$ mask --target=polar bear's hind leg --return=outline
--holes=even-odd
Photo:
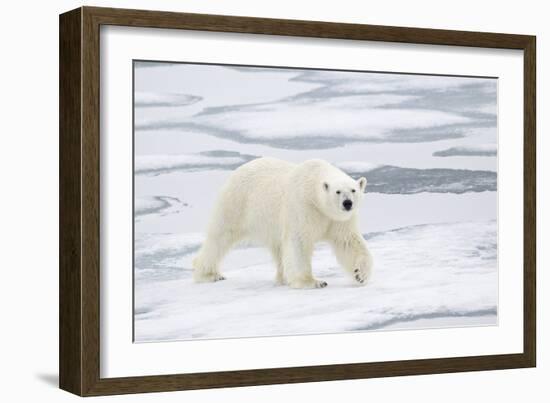
[[[220,262],[230,249],[234,246],[238,239],[237,239],[227,231],[220,230],[213,234],[209,234],[202,246],[198,254],[193,260],[193,278],[195,282],[212,282],[226,279],[224,278],[219,269]]]
[[[295,237],[286,242],[283,252],[283,257],[286,281],[291,288],[301,289],[316,288],[323,288],[327,286],[327,282],[314,278],[312,271],[311,260],[313,252],[313,245],[307,244],[299,240],[299,237]]]

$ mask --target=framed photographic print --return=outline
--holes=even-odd
[[[84,396],[530,367],[535,366],[536,167],[535,148],[535,36],[84,7],[60,15],[60,388]]]

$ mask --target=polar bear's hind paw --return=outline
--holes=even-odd
[[[291,281],[287,284],[292,288],[297,289],[309,289],[324,288],[328,286],[327,282],[320,280],[314,279],[310,279],[308,280]]]

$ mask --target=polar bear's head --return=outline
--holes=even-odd
[[[336,175],[331,178],[327,178],[322,184],[320,199],[321,208],[326,215],[332,219],[338,221],[345,221],[350,219],[356,212],[360,206],[367,183],[366,178],[362,177],[356,180],[342,173],[342,175]]]

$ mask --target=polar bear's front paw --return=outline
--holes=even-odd
[[[363,271],[358,270],[360,269],[355,269],[354,272],[354,276],[356,281],[362,284],[366,281],[366,277]]]
[[[358,283],[363,284],[367,283],[370,276],[370,271],[371,273],[370,267],[365,265],[360,265],[359,267],[354,270],[353,274],[355,279]]]

